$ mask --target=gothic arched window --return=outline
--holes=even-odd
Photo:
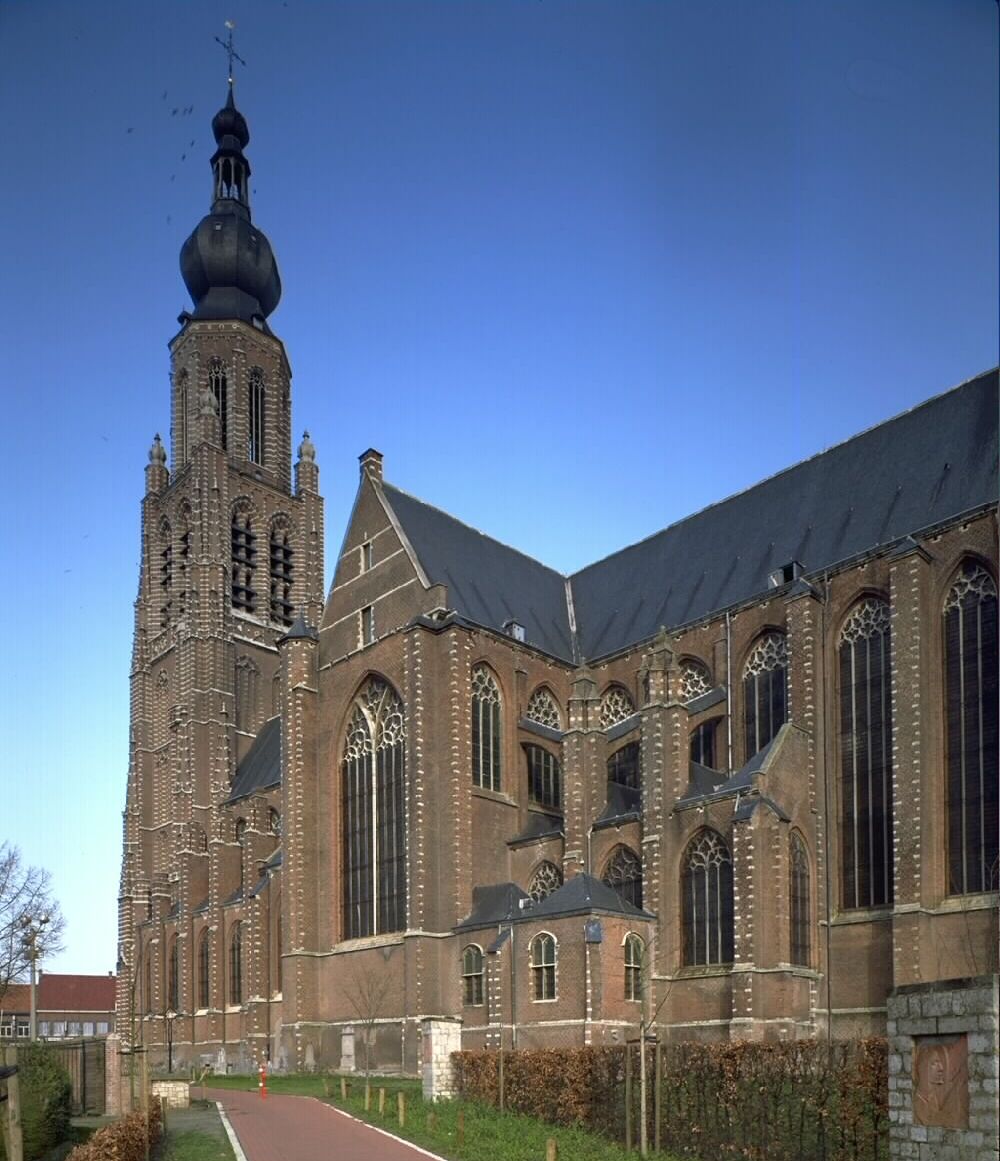
[[[257,560],[256,535],[253,525],[253,516],[244,501],[234,507],[231,520],[231,601],[234,608],[252,612],[256,609],[256,591],[254,587],[254,574]]]
[[[554,1000],[556,996],[556,942],[554,937],[546,932],[535,936],[530,945],[530,963],[533,980],[533,1000]]]
[[[464,1003],[469,1006],[481,1006],[484,1001],[484,977],[483,952],[479,946],[473,944],[468,946],[463,950],[462,966]]]
[[[543,747],[529,744],[524,746],[528,771],[529,802],[545,808],[557,810],[561,809],[561,773],[559,759]]]
[[[640,790],[640,746],[638,742],[631,742],[614,752],[608,760],[607,765],[608,782],[636,791]]]
[[[888,604],[876,598],[866,598],[855,607],[841,631],[839,651],[841,718],[841,842],[843,907],[848,908],[879,906],[892,902],[892,785],[890,657],[890,617]]]
[[[176,467],[186,463],[188,456],[188,371],[183,368],[177,374],[177,438],[178,447],[173,450],[178,453]]]
[[[221,445],[224,450],[228,445],[228,415],[227,376],[225,367],[219,359],[213,358],[209,365],[209,388],[214,401],[215,410],[220,422]]]
[[[528,894],[535,902],[539,902],[563,885],[563,872],[554,864],[547,860],[540,863],[534,872],[528,887]]]
[[[600,708],[600,725],[602,729],[607,729],[631,716],[635,711],[633,700],[626,690],[621,685],[613,685],[607,689],[601,699]]]
[[[643,880],[641,858],[630,848],[621,844],[614,848],[605,864],[602,881],[618,893],[623,900],[638,908],[642,908],[643,890]]]
[[[269,541],[270,614],[271,619],[287,626],[291,625],[293,621],[292,587],[293,581],[293,551],[289,528],[282,517],[272,524]]]
[[[689,754],[690,760],[711,769],[716,769],[715,741],[717,729],[720,719],[714,718],[701,723],[690,733]]]
[[[198,946],[198,1007],[204,1009],[208,1008],[210,1003],[210,940],[209,931],[206,927],[201,934]]]
[[[159,527],[160,583],[161,600],[160,605],[160,628],[165,628],[170,624],[173,606],[173,549],[170,522],[163,518]]]
[[[998,755],[998,611],[996,583],[990,574],[975,561],[964,562],[948,593],[944,607],[947,750],[948,859],[950,895],[997,890],[998,883],[998,817],[1000,813]]]
[[[235,662],[235,716],[237,728],[246,731],[252,730],[257,722],[260,673],[252,658],[242,654]]]
[[[684,855],[682,878],[683,942],[683,961],[685,965],[708,965],[732,962],[734,947],[733,870],[729,850],[721,835],[711,829],[704,829],[691,840]]]
[[[560,707],[551,692],[545,687],[541,687],[534,692],[529,700],[525,713],[525,717],[532,721],[555,730],[561,730],[562,726]]]
[[[248,460],[259,465],[264,462],[265,398],[265,391],[263,371],[260,367],[255,366],[250,369],[248,376]]]
[[[623,947],[624,951],[624,998],[628,1001],[640,1001],[642,997],[642,959],[644,948],[643,942],[639,936],[630,932],[625,938]]]
[[[761,637],[752,650],[744,668],[744,692],[746,759],[748,760],[771,741],[787,718],[787,672],[788,658],[787,639],[783,633],[772,631]]]
[[[808,854],[803,840],[797,832],[792,832],[789,853],[790,964],[809,967],[811,950],[810,889],[810,872]]]
[[[710,670],[701,662],[691,658],[686,658],[681,661],[679,669],[679,691],[681,700],[687,702],[710,691],[712,687],[712,680]]]
[[[242,979],[243,960],[242,937],[242,923],[238,920],[233,926],[230,938],[229,957],[229,1004],[238,1005],[242,1003],[243,988]]]
[[[183,614],[188,611],[191,555],[191,507],[185,503],[180,507],[178,515],[179,575],[179,587],[177,605],[179,614]]]
[[[406,844],[406,820],[404,774],[405,720],[403,706],[395,691],[381,679],[371,677],[356,697],[348,727],[342,764],[343,916],[344,937],[349,939],[402,930],[406,923],[407,894],[405,852]]]
[[[501,790],[501,700],[499,688],[493,676],[485,666],[480,665],[473,670],[471,711],[472,719],[472,785],[496,791]]]
[[[179,1011],[179,946],[178,939],[175,934],[171,941],[168,962],[168,981],[167,1010],[175,1012]]]

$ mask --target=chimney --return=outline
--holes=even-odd
[[[383,454],[372,448],[368,448],[359,458],[362,476],[367,475],[376,482],[381,483],[383,478]]]

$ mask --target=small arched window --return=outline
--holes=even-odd
[[[549,809],[559,810],[561,806],[561,773],[559,760],[550,752],[542,747],[528,744],[524,747],[527,760],[529,800],[532,804]]]
[[[787,678],[788,656],[787,639],[783,633],[772,631],[761,637],[752,650],[744,668],[743,684],[744,688],[746,759],[750,759],[771,741],[787,718]]]
[[[179,982],[180,978],[179,963],[179,946],[178,939],[175,934],[171,941],[168,962],[168,981],[167,1010],[175,1012],[179,1012]]]
[[[809,967],[811,950],[810,943],[810,873],[808,856],[805,844],[798,832],[791,832],[789,859],[790,875],[789,891],[790,909],[790,964]]]
[[[231,519],[231,601],[233,608],[253,612],[256,607],[257,594],[254,585],[254,575],[257,561],[256,534],[250,510],[245,502],[234,507]]]
[[[712,678],[709,669],[700,661],[690,658],[686,658],[681,661],[679,668],[679,692],[681,701],[688,702],[710,691],[712,687]]]
[[[606,862],[602,877],[603,882],[617,892],[624,901],[642,909],[643,889],[642,864],[638,855],[630,847],[620,844],[614,848]]]
[[[263,370],[259,366],[250,367],[248,378],[248,460],[259,465],[264,462],[265,393]]]
[[[545,687],[541,687],[534,692],[529,700],[525,713],[527,719],[555,730],[562,730],[562,720],[560,708],[552,693]]]
[[[221,445],[224,450],[228,447],[228,415],[227,376],[225,367],[219,358],[213,358],[209,365],[209,388],[214,401],[215,410],[220,422]]]
[[[998,616],[997,587],[993,577],[977,562],[965,561],[951,585],[944,606],[947,755],[947,779],[949,893],[956,895],[997,890],[998,884],[998,819],[1000,815],[1000,771],[998,765]]]
[[[563,885],[563,875],[561,870],[553,863],[547,860],[540,863],[534,872],[528,887],[528,894],[535,902],[539,902]]]
[[[197,999],[198,1007],[202,1009],[208,1009],[210,1001],[210,937],[208,928],[205,928],[200,935],[198,947],[198,995]]]
[[[293,550],[289,528],[282,518],[272,524],[269,541],[270,614],[272,620],[289,627],[293,622],[294,606],[292,602],[293,574]]]
[[[683,956],[685,965],[704,965],[732,963],[734,947],[733,896],[733,870],[729,850],[721,835],[709,828],[698,833],[690,842],[684,855],[682,876]]]
[[[640,1001],[642,997],[642,960],[644,948],[643,942],[639,936],[630,932],[624,939],[624,998],[628,1001]]]
[[[600,705],[600,725],[602,729],[607,729],[631,716],[635,711],[634,703],[628,692],[621,685],[612,685],[607,689],[602,697]]]
[[[541,933],[533,939],[530,946],[530,963],[533,982],[533,997],[535,1001],[554,1000],[556,996],[556,942],[553,936],[547,933]]]
[[[238,920],[233,926],[230,939],[229,958],[229,1004],[238,1005],[242,1004],[243,989],[242,984],[243,951],[242,946],[242,923]]]
[[[485,666],[479,665],[472,672],[471,730],[472,750],[472,785],[495,791],[501,790],[501,700],[499,688],[493,676]]]
[[[621,748],[611,755],[607,764],[608,782],[636,791],[640,790],[640,746],[638,742],[632,742]]]
[[[869,597],[857,604],[842,629],[839,650],[841,717],[841,843],[843,907],[850,908],[881,906],[892,902],[892,742],[889,607],[884,601]]]
[[[483,954],[481,948],[473,944],[468,946],[463,950],[462,964],[464,1003],[468,1006],[481,1006],[484,1002],[484,983]]]

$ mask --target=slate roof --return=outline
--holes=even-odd
[[[512,920],[520,914],[520,901],[530,899],[526,892],[513,882],[473,887],[473,904],[471,914],[457,924],[455,930],[468,929],[495,925]]]
[[[275,717],[268,720],[258,733],[249,751],[238,765],[227,802],[231,803],[267,788],[281,785],[281,717]]]
[[[769,590],[769,574],[794,559],[810,574],[997,501],[997,369],[992,370],[695,514],[567,577],[385,483],[384,493],[431,583],[447,584],[449,605],[468,619],[499,631],[513,618],[525,626],[527,643],[570,662],[600,658],[653,636],[661,626],[673,628],[730,607]],[[571,630],[570,607],[575,615],[576,634]]]
[[[521,912],[520,918],[533,920],[596,912],[625,915],[651,919],[653,915],[627,902],[615,891],[601,880],[586,873],[579,873],[539,902]]]

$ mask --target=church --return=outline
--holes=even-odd
[[[181,248],[181,271],[192,302],[170,344],[170,450],[155,438],[145,471],[119,915],[118,1032],[174,1066],[420,1069],[423,1022],[448,1021],[456,1047],[615,1045],[635,1036],[643,1010],[661,1039],[770,1039],[882,1033],[893,988],[996,972],[998,880],[997,370],[991,370],[568,576],[408,495],[376,449],[363,451],[354,505],[339,497],[335,535],[343,543],[328,590],[324,581],[324,512],[316,450],[306,433],[293,452],[290,360],[268,321],[282,294],[276,257],[249,209],[248,128],[230,90],[213,122],[212,205]]]

